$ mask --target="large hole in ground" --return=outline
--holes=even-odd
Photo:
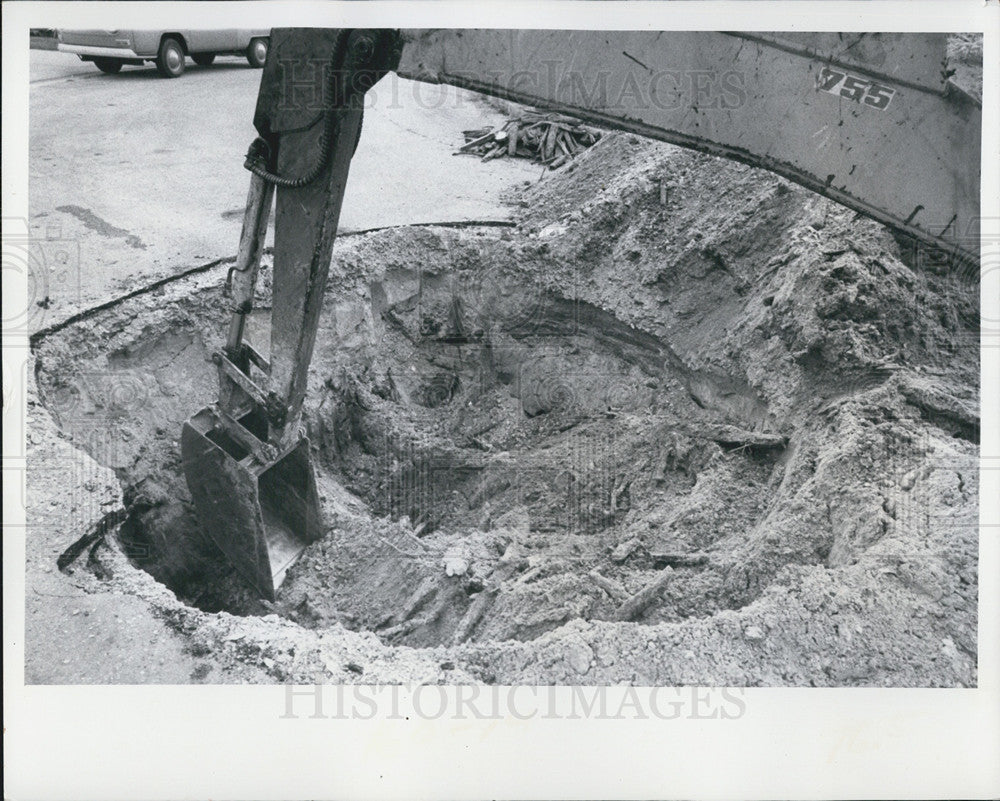
[[[909,475],[936,448],[966,450],[979,425],[972,397],[955,388],[976,375],[976,358],[962,337],[975,331],[975,293],[947,277],[917,276],[891,255],[882,230],[826,203],[820,223],[814,200],[774,178],[684,155],[676,175],[707,174],[705,187],[675,185],[676,207],[664,210],[637,154],[630,182],[588,201],[541,231],[527,224],[515,231],[408,228],[339,241],[311,371],[306,418],[327,532],[288,572],[274,605],[260,601],[200,529],[181,472],[178,439],[183,420],[215,399],[217,385],[210,353],[220,346],[227,305],[216,288],[136,297],[49,336],[38,350],[37,375],[44,404],[78,445],[119,474],[130,513],[116,535],[129,559],[195,607],[244,615],[277,613],[307,627],[374,631],[386,644],[429,645],[535,638],[574,619],[669,623],[745,607],[799,565],[850,566],[883,538],[922,536]],[[265,268],[249,338],[267,352],[269,270]],[[902,363],[932,366],[940,380],[900,373]],[[725,194],[727,209],[717,212],[713,192]]]
[[[528,288],[511,268],[518,250],[500,237],[450,234],[417,250],[414,267],[391,267],[368,285],[331,295],[312,367],[308,427],[328,531],[287,574],[275,608],[257,599],[199,528],[180,469],[176,440],[183,414],[212,399],[216,383],[209,355],[220,298],[208,289],[143,323],[140,313],[100,369],[79,371],[65,360],[79,354],[51,346],[40,370],[50,409],[95,457],[118,470],[131,511],[118,536],[133,562],[200,609],[250,614],[276,611],[307,626],[342,625],[375,631],[389,643],[432,644],[478,639],[531,639],[574,618],[617,619],[625,602],[668,564],[678,571],[665,600],[629,616],[649,623],[707,614],[748,601],[706,566],[715,542],[752,528],[767,508],[769,483],[783,451],[782,438],[764,431],[766,411],[750,390],[731,379],[682,370],[667,344],[582,300]],[[266,350],[269,316],[259,312],[251,326],[251,340]],[[369,251],[395,250],[399,242],[371,240]]]

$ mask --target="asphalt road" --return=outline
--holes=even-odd
[[[161,79],[153,66],[127,67],[112,77],[68,54],[32,49],[30,63],[29,219],[25,227],[31,238],[32,300],[27,328],[34,331],[148,282],[235,253],[250,175],[241,167],[247,146],[255,136],[252,118],[261,73],[235,57],[219,58],[210,68],[189,64],[181,79]],[[407,223],[504,218],[511,212],[500,198],[509,187],[538,177],[540,168],[521,160],[499,160],[483,163],[472,157],[452,155],[466,129],[483,127],[502,118],[479,97],[453,88],[417,84],[392,75],[371,91],[362,138],[352,168],[341,219],[341,231]],[[5,234],[14,229],[5,219]]]

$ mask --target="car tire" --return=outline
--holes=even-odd
[[[191,56],[194,63],[200,66],[210,66],[213,62],[215,60],[216,54],[212,53],[198,53]]]
[[[95,58],[94,61],[95,66],[101,71],[107,74],[116,74],[121,71],[123,64],[122,60],[110,58]]]
[[[185,55],[183,47],[177,39],[167,36],[161,43],[156,61],[157,69],[161,76],[168,78],[180,77],[183,73],[185,68]]]
[[[262,68],[265,64],[268,51],[268,40],[265,38],[255,38],[251,40],[246,52],[246,58],[251,67],[258,68]]]

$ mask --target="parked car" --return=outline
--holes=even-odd
[[[147,30],[58,30],[58,50],[78,55],[81,60],[93,62],[98,69],[109,74],[118,73],[125,64],[140,65],[146,62],[154,62],[162,77],[177,78],[184,72],[187,55],[197,64],[204,66],[210,65],[218,54],[244,54],[251,66],[258,68],[263,67],[268,52],[269,30],[224,29],[220,30],[183,30],[169,31]]]

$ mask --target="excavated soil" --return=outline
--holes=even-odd
[[[339,240],[312,367],[306,413],[327,532],[290,571],[274,605],[257,600],[198,528],[180,468],[178,437],[183,419],[213,400],[217,386],[210,354],[220,346],[227,307],[217,284],[193,286],[166,302],[156,293],[136,296],[46,337],[35,350],[39,395],[65,437],[116,472],[126,504],[67,554],[60,566],[75,578],[142,595],[210,658],[262,664],[275,679],[483,681],[509,683],[572,683],[970,686],[976,683],[979,380],[977,275],[921,253],[877,224],[762,171],[629,136],[611,135],[567,168],[519,192],[517,227],[403,227]],[[266,351],[270,270],[265,264],[251,338]]]

